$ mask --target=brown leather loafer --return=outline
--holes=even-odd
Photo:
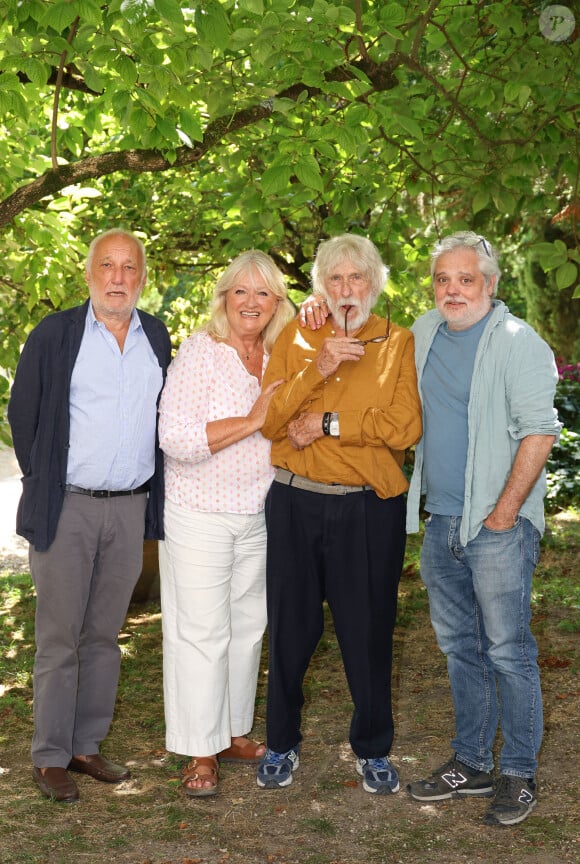
[[[44,796],[55,801],[65,803],[72,803],[79,800],[79,792],[76,783],[69,775],[66,769],[59,767],[52,767],[46,768],[44,775],[39,767],[33,766],[32,775],[35,782]]]
[[[129,779],[131,775],[129,769],[123,766],[117,765],[107,759],[99,754],[87,755],[84,760],[73,756],[68,767],[69,770],[86,774],[99,781],[110,783],[118,783]]]

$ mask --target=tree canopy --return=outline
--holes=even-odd
[[[78,301],[85,293],[80,266],[92,235],[119,224],[144,236],[150,259],[150,289],[145,301],[152,310],[169,310],[177,339],[204,308],[215,272],[241,250],[258,246],[273,255],[296,291],[307,291],[310,261],[321,238],[347,230],[366,234],[376,243],[391,267],[395,314],[406,324],[430,302],[425,281],[427,250],[437,236],[466,227],[489,234],[503,252],[504,280],[516,307],[526,308],[527,285],[536,267],[551,295],[555,349],[570,354],[578,350],[578,326],[569,327],[564,342],[556,344],[565,322],[577,319],[580,249],[578,241],[579,133],[580,101],[577,23],[569,8],[527,0],[515,4],[482,0],[385,0],[192,0],[186,7],[174,0],[0,0],[0,301],[4,322],[0,352],[5,392],[26,331],[47,312]]]

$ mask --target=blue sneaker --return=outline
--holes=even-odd
[[[366,758],[357,758],[356,766],[358,772],[363,778],[363,787],[366,792],[377,794],[393,794],[398,792],[400,788],[398,774],[388,757],[364,759]]]
[[[283,753],[278,753],[268,748],[259,765],[257,771],[257,785],[261,788],[267,788],[269,789],[285,787],[291,785],[293,778],[293,771],[299,767],[299,748],[297,747]]]

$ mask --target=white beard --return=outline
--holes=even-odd
[[[373,298],[370,293],[363,301],[356,300],[348,301],[344,300],[336,301],[332,301],[327,297],[327,304],[334,320],[337,326],[344,330],[345,329],[345,317],[349,334],[359,329],[365,324],[369,317],[373,304]],[[348,315],[345,316],[345,307],[348,308]]]

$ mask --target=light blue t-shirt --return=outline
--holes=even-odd
[[[468,409],[473,371],[474,361],[480,339],[489,318],[489,314],[468,329],[458,331],[449,329],[446,322],[441,325],[431,345],[423,375],[423,407],[426,497],[425,508],[428,513],[451,516],[461,516],[463,512],[468,441]]]

